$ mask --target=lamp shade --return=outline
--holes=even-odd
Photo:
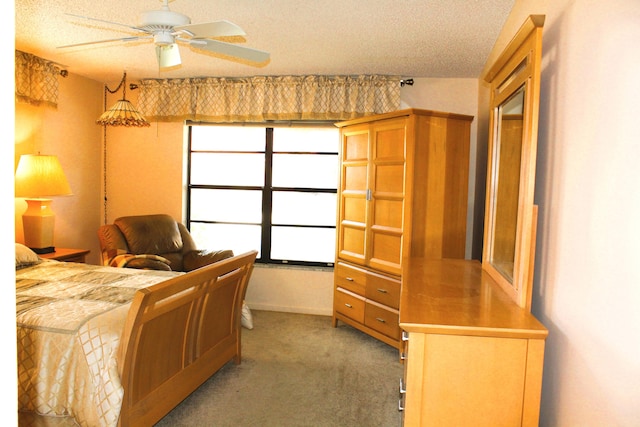
[[[96,122],[97,124],[102,125],[134,127],[140,127],[151,126],[127,99],[121,99],[108,110],[104,112]]]
[[[21,155],[15,175],[15,197],[34,198],[69,195],[73,194],[57,157],[52,155]]]

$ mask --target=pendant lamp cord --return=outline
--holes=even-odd
[[[104,213],[104,225],[108,224],[107,211],[107,126],[103,124],[103,191]],[[123,100],[126,99],[126,72],[124,72],[122,79],[116,88],[112,90],[105,84],[104,87],[104,103],[103,110],[107,110],[107,97],[108,93],[114,94],[123,87]]]
[[[106,110],[107,107],[106,103],[106,99],[107,93],[109,93],[113,94],[120,90],[120,88],[123,88],[123,99],[126,99],[126,72],[123,73],[123,77],[122,79],[116,88],[112,90],[108,88],[108,87],[105,83],[105,92],[104,109]]]
[[[108,222],[107,221],[107,141],[106,137],[107,137],[106,125],[103,125],[103,191],[104,213],[104,222],[105,226]],[[105,98],[106,101],[106,95]]]

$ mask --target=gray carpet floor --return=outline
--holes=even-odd
[[[156,427],[185,426],[240,427],[248,426],[273,427],[305,426],[324,427],[358,426],[367,427],[395,427],[400,425],[400,416],[397,409],[399,381],[404,367],[399,361],[397,349],[380,342],[342,323],[333,329],[330,317],[253,310],[254,329],[242,331],[243,358],[240,366],[230,362],[158,423]]]

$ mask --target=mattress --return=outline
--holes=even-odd
[[[18,363],[18,404],[20,424],[35,424],[31,421],[45,415],[56,425],[116,426],[124,392],[118,374],[117,355],[121,335],[130,304],[136,291],[183,273],[168,271],[141,270],[45,260],[39,264],[16,271],[16,308]]]

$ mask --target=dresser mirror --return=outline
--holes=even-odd
[[[518,305],[530,311],[536,234],[537,208],[534,204],[534,194],[537,142],[542,31],[544,15],[532,15],[527,20],[484,78],[490,85],[490,125],[483,257],[482,266]]]

